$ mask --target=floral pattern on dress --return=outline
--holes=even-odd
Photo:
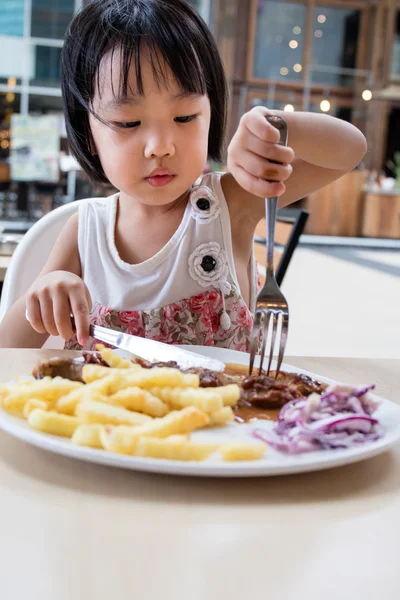
[[[223,347],[245,352],[249,352],[249,341],[253,320],[252,315],[237,289],[233,285],[229,293],[225,297],[225,307],[231,321],[231,327],[226,331],[221,327],[220,318],[223,311],[223,304],[221,292],[213,289],[158,309],[147,311],[118,311],[96,304],[91,312],[91,324],[107,327],[133,335],[151,339],[170,344],[182,344]],[[81,347],[75,337],[65,343],[65,348],[79,350]],[[85,348],[93,350],[99,341],[91,339]]]

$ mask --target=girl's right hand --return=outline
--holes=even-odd
[[[71,314],[75,320],[76,333],[79,344],[83,346],[89,341],[89,316],[91,308],[91,298],[87,287],[80,277],[68,271],[56,271],[47,274],[35,281],[26,294],[26,317],[33,329],[40,333],[47,333],[54,336],[58,335],[65,339],[70,339],[74,334],[71,319]]]

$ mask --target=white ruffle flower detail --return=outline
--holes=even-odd
[[[215,287],[221,290],[223,308],[220,317],[220,326],[224,331],[228,331],[231,326],[231,319],[226,311],[225,296],[231,292],[231,284],[227,281],[228,273],[228,266],[226,253],[217,242],[203,243],[189,256],[189,272],[191,277],[202,287]]]
[[[192,206],[191,216],[198,222],[206,224],[218,217],[220,213],[220,207],[218,199],[209,187],[204,185],[194,187],[190,196],[191,208]]]
[[[189,258],[189,274],[200,286],[205,287],[215,286],[219,287],[219,281],[226,280],[228,273],[228,268],[226,252],[220,246],[217,242],[204,243],[197,247],[192,253]]]

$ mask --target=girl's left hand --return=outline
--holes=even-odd
[[[292,167],[290,163],[294,160],[294,153],[291,148],[278,145],[280,138],[279,131],[267,121],[266,117],[274,114],[265,108],[260,106],[252,109],[242,116],[237,130],[228,147],[228,169],[240,186],[249,193],[261,198],[280,196],[285,192],[285,186],[283,182],[292,174]]]

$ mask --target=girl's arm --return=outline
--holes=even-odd
[[[90,298],[85,285],[81,278],[81,268],[78,249],[78,214],[74,214],[67,222],[60,234],[43,269],[26,294],[16,301],[6,314],[0,324],[0,347],[41,347],[50,335],[61,335],[65,338],[71,337],[73,333],[71,325],[70,314],[72,309],[77,325],[77,332],[88,331],[89,324],[88,317],[90,307]],[[29,321],[25,318],[28,312]]]
[[[245,215],[256,223],[264,216],[264,203],[258,200],[279,195],[279,208],[287,205],[328,184],[354,168],[360,163],[367,150],[365,137],[357,128],[346,122],[326,115],[301,112],[288,113],[280,111],[270,111],[262,107],[256,107],[243,116],[228,149],[228,167],[230,172],[224,176],[223,186],[230,208],[239,218]],[[290,148],[283,148],[277,145],[280,133],[266,121],[266,116],[274,114],[283,117],[288,126]],[[281,162],[283,166],[274,164],[271,160]],[[271,179],[278,183],[270,183]]]

